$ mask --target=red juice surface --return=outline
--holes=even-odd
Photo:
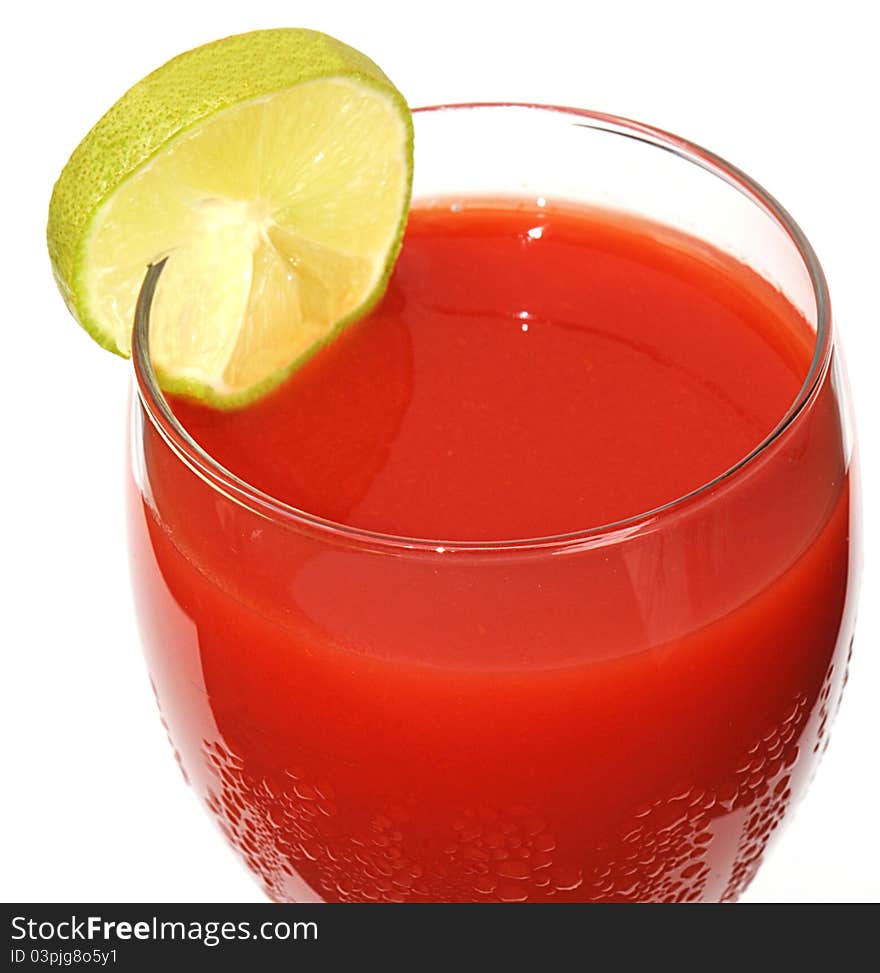
[[[138,608],[154,690],[184,772],[231,842],[275,899],[345,901],[733,900],[747,886],[773,833],[815,769],[843,683],[852,624],[851,488],[833,365],[823,369],[798,418],[747,468],[656,520],[566,545],[471,551],[454,542],[546,537],[620,521],[673,501],[719,476],[753,450],[780,422],[806,379],[815,338],[783,294],[737,261],[668,228],[613,213],[496,204],[414,209],[389,291],[374,312],[320,352],[266,400],[226,414],[175,399],[173,409],[192,437],[224,466],[265,493],[314,515],[375,532],[450,541],[410,551],[265,516],[224,496],[192,473],[136,405],[130,527]]]
[[[378,310],[316,356],[277,393],[249,409],[231,415],[176,402],[175,412],[197,441],[231,471],[268,494],[321,517],[376,531],[417,537],[465,540],[547,536],[609,524],[658,507],[708,482],[747,455],[770,432],[793,402],[808,370],[814,337],[778,292],[746,268],[656,226],[574,209],[415,209],[389,291]]]

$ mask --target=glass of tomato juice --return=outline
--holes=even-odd
[[[689,142],[641,124],[582,110],[524,105],[460,105],[417,110],[414,200],[401,255],[383,302],[266,399],[235,413],[222,413],[162,394],[148,356],[149,308],[162,269],[150,268],[136,321],[128,503],[134,589],[149,671],[161,714],[186,779],[272,899],[301,901],[731,901],[750,883],[774,834],[815,773],[844,684],[853,631],[859,550],[852,429],[823,272],[809,243],[783,208],[741,171]]]

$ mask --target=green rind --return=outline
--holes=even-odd
[[[203,45],[173,58],[129,89],[92,128],[70,157],[54,187],[49,208],[47,243],[56,283],[72,315],[99,345],[126,358],[129,353],[119,346],[117,336],[108,332],[81,302],[84,252],[91,222],[106,200],[129,178],[172,139],[219,111],[305,82],[340,77],[374,87],[398,104],[407,129],[406,146],[408,183],[406,200],[411,192],[413,136],[411,113],[404,99],[377,64],[357,50],[326,34],[302,28],[282,28],[235,35]],[[396,241],[390,250],[384,274],[372,297],[332,331],[334,337],[346,323],[363,314],[381,297],[397,255],[406,218],[405,205]],[[194,101],[191,84],[195,76],[204,81]],[[213,397],[198,393],[195,384],[190,392],[206,402]],[[141,118],[140,128],[132,128],[131,118]],[[284,369],[285,377],[296,366]]]

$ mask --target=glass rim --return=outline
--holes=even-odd
[[[808,239],[786,209],[757,182],[723,158],[697,144],[656,127],[620,116],[567,106],[521,102],[466,102],[433,105],[412,109],[414,115],[475,110],[523,109],[578,118],[584,127],[632,138],[669,152],[719,178],[751,200],[784,230],[807,270],[816,306],[816,338],[810,368],[793,402],[772,429],[747,455],[707,482],[666,503],[613,522],[559,534],[513,539],[483,540],[429,539],[369,530],[318,516],[265,493],[223,466],[190,436],[172,411],[154,373],[149,352],[149,309],[155,287],[167,258],[148,267],[137,303],[133,332],[132,355],[137,395],[148,417],[172,451],[211,488],[259,515],[357,546],[377,549],[388,553],[429,554],[539,551],[554,553],[610,545],[642,531],[696,503],[720,484],[748,470],[800,415],[824,375],[832,349],[829,292],[822,267]]]

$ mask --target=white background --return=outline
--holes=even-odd
[[[878,293],[880,270],[877,112],[879,89],[877,38],[869,3],[694,2],[536,3],[298,2],[80,2],[65,4],[16,4],[5,12],[1,56],[4,102],[2,166],[2,330],[0,334],[2,579],[2,858],[0,900],[261,901],[261,895],[183,784],[161,728],[142,663],[129,595],[122,509],[123,442],[128,364],[98,349],[69,318],[51,278],[44,240],[46,210],[53,181],[79,139],[116,97],[144,74],[180,51],[226,34],[270,26],[310,26],[332,34],[365,51],[384,68],[413,105],[460,100],[524,100],[585,106],[647,121],[704,144],[743,168],[782,200],[811,238],[827,271],[838,327],[848,356],[861,440],[867,550],[859,626],[849,685],[830,748],[811,791],[748,894],[748,901],[880,901],[880,652],[880,570],[875,555],[880,539],[880,391]]]

